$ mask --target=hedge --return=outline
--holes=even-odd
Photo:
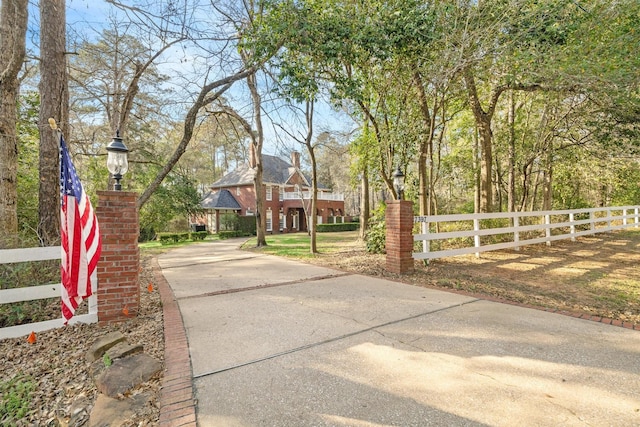
[[[238,231],[242,233],[241,236],[247,236],[256,235],[256,220],[255,216],[239,216],[237,225],[238,227]]]
[[[350,223],[324,224],[317,224],[317,232],[333,232],[350,231],[354,231],[359,229],[359,223],[355,222],[348,222]]]
[[[207,231],[203,231],[199,232],[195,232],[189,233],[190,232],[176,233],[158,233],[157,239],[163,244],[167,244],[176,243],[183,241],[192,240],[203,240],[207,237],[208,233]]]
[[[203,240],[208,236],[208,232],[206,231],[201,231],[197,232],[194,232],[190,233],[191,240]]]
[[[241,231],[237,231],[231,230],[233,231],[220,231],[217,233],[220,240],[221,239],[222,240],[236,237],[240,237],[242,236],[242,232]]]

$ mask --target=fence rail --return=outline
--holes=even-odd
[[[619,207],[590,208],[570,210],[523,212],[418,216],[414,218],[414,223],[420,223],[421,232],[414,235],[414,241],[422,241],[422,251],[413,253],[413,259],[433,259],[473,253],[477,256],[482,252],[512,248],[517,250],[521,246],[542,243],[549,245],[553,241],[589,235],[632,227],[640,228],[640,206],[623,206]],[[431,241],[440,241],[452,246],[452,239],[469,239],[473,237],[473,246],[465,245],[449,249],[432,251]],[[503,242],[483,244],[482,237],[500,236]],[[439,232],[441,228],[462,227],[467,229]],[[511,225],[506,227],[495,223],[501,220],[509,220]],[[536,237],[526,237],[532,234]]]
[[[0,290],[0,304],[5,304],[57,297],[61,297],[61,283],[54,284],[36,285],[25,287]],[[0,250],[0,264],[5,264],[23,262],[30,262],[61,259],[61,246],[42,247]],[[57,319],[8,327],[0,328],[0,339],[20,337],[28,334],[32,331],[39,332],[64,326],[64,318]],[[95,292],[88,300],[88,313],[74,316],[68,324],[83,323],[94,323],[98,321],[97,308],[97,298]]]

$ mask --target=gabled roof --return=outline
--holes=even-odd
[[[205,209],[218,209],[241,210],[241,206],[239,204],[233,196],[229,191],[225,189],[220,190],[215,192],[209,192],[203,199],[201,203],[201,207]]]
[[[278,157],[262,154],[263,176],[263,182],[271,184],[282,185],[287,184],[289,180],[296,170],[291,164]],[[247,163],[227,174],[217,181],[212,184],[212,188],[220,188],[233,186],[253,184],[255,172]],[[310,180],[300,172],[308,184]]]

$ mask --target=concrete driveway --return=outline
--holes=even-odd
[[[199,426],[515,426],[640,426],[640,332],[632,330],[540,311],[323,268],[285,259],[238,250],[239,239],[187,246],[160,256],[158,262],[177,299],[187,334],[197,406],[197,418]]]

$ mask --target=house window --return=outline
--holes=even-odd
[[[240,188],[238,185],[236,188],[236,196],[239,196],[240,194]]]
[[[266,199],[267,201],[271,201],[272,199],[272,188],[271,186],[267,186],[266,189]]]
[[[284,230],[285,217],[283,213],[280,213],[279,216],[279,230],[282,231]]]
[[[271,231],[273,230],[272,225],[272,212],[269,208],[266,213],[266,231]]]
[[[279,200],[279,201],[283,201],[284,199],[284,188],[285,187],[281,186],[278,188]]]

